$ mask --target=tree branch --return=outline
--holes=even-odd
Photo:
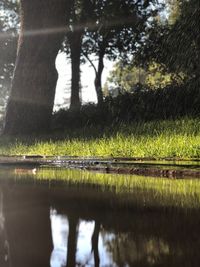
[[[83,53],[84,56],[89,62],[93,68],[95,72],[96,76],[97,74],[97,69],[93,62],[92,61],[88,56],[86,53]]]

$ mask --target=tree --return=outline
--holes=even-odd
[[[85,18],[84,14],[85,10],[85,3],[88,1],[78,0],[73,0],[73,4],[71,5],[70,14],[68,20],[68,27],[67,31],[66,40],[64,44],[64,48],[65,52],[70,53],[72,76],[71,81],[71,94],[70,109],[75,110],[80,108],[81,104],[79,93],[80,93],[80,70],[81,52],[82,40],[84,32],[84,27],[82,27],[82,23],[83,23]]]
[[[44,131],[48,129],[50,125],[54,101],[56,83],[57,81],[57,72],[55,68],[55,60],[63,39],[66,28],[66,22],[67,10],[69,10],[70,1],[64,0],[35,0],[33,1],[21,0],[21,13],[20,20],[21,24],[20,33],[18,44],[17,57],[12,85],[11,92],[7,107],[4,132],[6,134],[30,134],[33,132]]]
[[[87,31],[84,39],[83,50],[83,54],[87,59],[89,61],[95,72],[95,81],[94,81],[98,102],[100,105],[103,101],[102,82],[102,75],[104,67],[104,60],[105,56],[111,60],[116,60],[117,57],[128,57],[135,47],[137,40],[141,38],[141,32],[143,32],[147,24],[146,24],[151,14],[151,10],[147,8],[153,1],[145,1],[143,2],[130,0],[128,1],[117,0],[119,1],[108,0],[106,1],[101,0],[97,1],[94,1],[94,7],[93,7],[95,19],[95,28]],[[96,66],[90,56],[91,54],[96,56],[98,62]]]
[[[16,43],[17,38],[18,16],[18,6],[16,2],[6,1],[7,2],[2,1],[0,4],[0,46],[1,53],[0,54],[0,115],[3,116],[10,88],[11,77],[12,77],[14,66],[16,52],[17,42]]]
[[[167,21],[170,25],[172,25],[176,22],[180,15],[180,10],[181,12],[180,8],[182,3],[182,0],[165,0],[166,2],[166,7],[168,10],[169,15]]]
[[[200,5],[198,0],[193,0],[187,1],[183,1],[181,6],[180,15],[173,26],[169,31],[166,37],[166,44],[165,51],[163,51],[163,56],[166,60],[166,64],[168,65],[170,69],[178,71],[182,71],[190,77],[199,80],[200,78],[200,33],[199,29],[200,25],[200,20],[199,16],[200,12]],[[171,57],[167,58],[167,55],[170,51]]]
[[[163,65],[153,62],[147,66],[147,68],[140,67],[133,64],[128,64],[124,65],[122,61],[119,61],[114,67],[110,73],[107,79],[106,85],[108,89],[108,94],[114,95],[114,96],[124,92],[134,92],[141,88],[141,84],[143,89],[149,89],[154,90],[159,88],[163,88],[173,83],[179,84],[183,81],[179,77],[183,74],[176,75],[175,73],[171,73],[167,72]]]
[[[88,60],[94,69],[95,73],[95,81],[94,81],[98,102],[100,105],[103,101],[103,97],[101,80],[104,67],[104,57],[106,56],[110,59],[116,59],[118,53],[122,53],[126,54],[131,43],[136,41],[136,35],[139,36],[143,26],[144,27],[150,13],[146,7],[150,4],[145,1],[144,4],[139,3],[132,0],[126,1],[119,0],[115,1],[111,0],[97,0],[93,1],[89,0],[85,1],[81,0],[74,0],[70,13],[68,26],[67,37],[64,45],[64,49],[66,53],[70,54],[72,69],[71,100],[70,109],[77,109],[81,106],[79,94],[80,88],[80,64],[84,61],[83,57]],[[97,68],[91,59],[90,55],[96,55],[98,61]],[[154,0],[149,1],[154,3]]]
[[[146,77],[147,77],[147,73],[144,69],[130,65],[126,65],[124,66],[123,62],[119,61],[120,62],[116,63],[113,69],[109,74],[109,75],[107,79],[108,93],[118,95],[118,93],[129,92],[130,92],[136,89],[137,85],[140,84],[145,85]],[[118,92],[115,91],[117,90]]]
[[[81,105],[80,94],[80,66],[82,59],[82,44],[84,36],[90,27],[95,27],[92,25],[95,25],[93,3],[91,0],[73,0],[73,2],[68,19],[68,24],[66,38],[64,44],[64,51],[70,55],[71,63],[72,74],[71,83],[71,98],[70,109],[74,110],[79,109]]]
[[[185,73],[184,77],[188,76],[188,79],[192,79],[198,82],[200,77],[200,34],[199,29],[200,25],[200,21],[199,17],[200,9],[199,0],[183,0],[179,1],[178,10],[174,13],[177,15],[173,17],[173,22],[158,24],[160,23],[155,23],[150,27],[146,33],[145,41],[141,42],[135,54],[135,62],[140,63],[144,63],[144,65],[148,65],[150,62],[154,61],[160,64],[163,64],[169,72],[175,72],[178,76],[178,73]]]

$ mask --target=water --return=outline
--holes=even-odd
[[[47,267],[100,266],[104,267],[113,266],[125,267],[132,266],[145,267],[152,266],[200,267],[200,255],[199,251],[200,245],[200,215],[199,208],[172,207],[152,206],[141,204],[136,205],[133,194],[124,191],[119,194],[113,189],[108,189],[107,187],[88,183],[84,184],[56,180],[50,181],[46,179],[42,180],[37,171],[29,169],[5,169],[0,171],[0,267]],[[54,175],[60,171],[54,170]],[[84,172],[79,173],[84,176]]]

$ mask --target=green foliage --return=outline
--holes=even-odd
[[[154,0],[148,1],[147,7],[141,2],[130,1],[114,0],[99,0],[99,1],[93,1],[91,18],[93,19],[93,23],[91,27],[89,26],[87,30],[83,45],[84,54],[95,54],[99,57],[99,54],[103,53],[110,59],[116,59],[117,55],[122,54],[126,57],[131,48],[131,45],[135,44],[136,40],[140,37],[141,32],[144,31],[146,24],[147,20],[152,14],[150,8],[147,8],[148,5],[155,2]]]
[[[130,65],[125,66],[120,62],[118,62],[110,73],[107,79],[108,92],[111,91],[110,94],[114,93],[115,89],[117,89],[121,92],[125,91],[129,92],[134,91],[134,87],[135,89],[138,84],[145,84],[145,82],[147,74],[142,68],[129,66]]]
[[[134,55],[134,59],[138,64],[142,64],[147,65],[153,61],[162,64],[166,67],[169,72],[177,73],[184,73],[188,79],[192,79],[193,86],[199,87],[199,73],[200,51],[199,40],[200,36],[199,29],[199,16],[200,8],[198,0],[183,0],[178,2],[177,6],[177,10],[175,12],[176,16],[173,20],[173,23],[152,23],[151,27],[147,29],[144,39],[145,41],[141,42],[138,46],[138,48]]]
[[[177,73],[171,73],[167,72],[163,65],[154,62],[150,64],[149,65],[147,71],[146,84],[146,85],[152,89],[163,88],[170,85],[179,84],[179,85],[183,83],[184,75],[181,73],[175,74]]]
[[[175,73],[168,73],[165,69],[163,65],[153,62],[145,69],[141,67],[137,66],[133,66],[132,64],[128,64],[124,65],[122,62],[118,62],[114,67],[114,69],[110,72],[106,85],[108,88],[108,94],[111,90],[111,94],[115,94],[116,89],[122,93],[123,91],[129,92],[133,92],[138,89],[138,85],[142,85],[147,87],[153,89],[163,88],[169,85],[175,84],[179,84],[183,83],[184,75],[180,73],[180,74],[176,75]]]
[[[183,1],[181,0],[166,0],[167,4],[167,8],[169,13],[168,22],[171,25],[175,24],[175,23],[178,19],[180,15],[181,12],[180,8]]]
[[[142,86],[138,86],[137,89],[130,93],[127,92],[121,93],[116,97],[106,97],[104,103],[99,107],[94,104],[89,104],[82,107],[79,111],[75,112],[68,110],[60,110],[54,114],[52,125],[53,129],[67,129],[69,128],[75,130],[78,128],[88,128],[91,126],[97,127],[112,126],[113,124],[126,123],[132,123],[136,121],[144,121],[155,120],[174,119],[186,116],[196,117],[200,115],[200,93],[199,88],[193,87],[189,82],[182,85],[171,85],[164,88],[158,88],[157,90],[153,90],[147,87]]]
[[[170,68],[178,71],[182,71],[187,74],[191,77],[195,77],[199,79],[199,75],[200,49],[199,42],[200,38],[199,25],[199,18],[200,6],[198,0],[191,0],[189,1],[183,1],[181,8],[181,13],[178,19],[170,30],[168,35],[166,39],[164,55],[168,64]],[[170,56],[167,60],[167,54],[169,55],[170,52]]]

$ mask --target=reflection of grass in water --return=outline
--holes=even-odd
[[[60,136],[46,136],[46,142],[44,135],[43,140],[30,140],[30,137],[18,140],[0,139],[0,155],[29,155],[38,154],[51,156],[55,155],[86,156],[97,156],[140,157],[153,157],[157,158],[166,157],[193,158],[200,158],[200,119],[186,119],[166,121],[159,121],[134,123],[131,125],[121,125],[116,127],[112,127],[102,130],[98,130],[98,136],[97,133],[97,129],[86,127],[86,130],[69,131],[61,135],[62,140],[58,141]]]
[[[41,180],[50,180],[64,181],[74,185],[86,185],[90,184],[97,185],[101,191],[109,190],[121,197],[121,201],[126,200],[134,203],[140,206],[153,207],[151,206],[162,207],[171,207],[196,208],[200,208],[200,180],[196,179],[173,179],[145,177],[140,176],[112,174],[106,174],[75,170],[67,169],[69,170],[42,169],[37,172],[35,178]]]

